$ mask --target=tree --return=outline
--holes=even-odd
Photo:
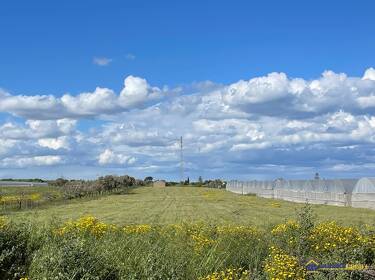
[[[144,181],[147,185],[148,184],[153,182],[153,177],[149,176],[148,176],[146,177],[145,177]]]
[[[203,184],[203,181],[202,176],[199,176],[198,180],[199,184]]]
[[[63,178],[59,178],[57,179],[56,179],[54,183],[56,184],[54,185],[61,187],[65,185],[65,184],[69,181]]]
[[[188,176],[187,180],[185,180],[184,185],[189,185],[190,184],[190,180]]]

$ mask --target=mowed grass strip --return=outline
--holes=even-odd
[[[185,222],[189,223],[228,224],[255,225],[261,227],[267,227],[284,221],[295,216],[295,210],[303,206],[302,204],[270,199],[259,198],[254,196],[244,196],[231,193],[223,190],[193,187],[173,187],[161,188],[144,187],[133,189],[130,194],[120,195],[111,195],[92,200],[78,200],[64,205],[50,206],[39,209],[10,212],[7,216],[16,221],[30,220],[43,223],[53,221],[61,221],[78,218],[85,215],[92,215],[107,223],[122,224],[173,224]],[[312,205],[319,220],[334,220],[348,225],[375,224],[375,210],[361,209],[320,205]]]

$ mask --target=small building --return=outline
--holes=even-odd
[[[152,185],[153,187],[157,187],[161,188],[166,187],[166,181],[164,180],[157,180],[155,181],[154,181]]]

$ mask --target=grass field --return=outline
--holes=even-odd
[[[308,205],[234,194],[223,190],[194,187],[174,187],[160,188],[142,187],[132,189],[130,193],[106,195],[97,197],[47,203],[32,210],[8,210],[6,217],[0,217],[0,279],[60,279],[65,280],[96,279],[117,280],[124,279],[137,280],[146,279],[150,280],[183,279],[192,280],[257,279],[262,280],[281,279],[317,280],[328,279],[366,279],[365,272],[375,273],[375,211],[371,210],[318,205]],[[363,265],[362,271],[323,271],[312,274],[307,273],[306,262],[309,258],[324,263],[337,263]]]
[[[22,221],[30,219],[39,222],[48,222],[52,220],[60,220],[75,219],[85,215],[92,215],[107,223],[122,224],[171,224],[185,222],[202,222],[210,224],[231,224],[252,225],[264,227],[278,223],[295,216],[295,210],[303,206],[300,204],[276,200],[259,198],[254,196],[247,196],[237,195],[223,190],[192,187],[175,187],[159,188],[143,187],[134,189],[130,194],[120,195],[111,195],[92,200],[75,200],[69,203],[55,206],[47,205],[43,208],[30,210],[9,212],[8,216],[16,221]],[[354,225],[366,223],[375,225],[375,211],[371,210],[319,205],[313,205],[314,212],[318,215],[318,220],[334,220],[345,224]]]

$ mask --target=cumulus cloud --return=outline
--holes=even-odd
[[[93,64],[95,64],[99,66],[108,66],[113,60],[109,58],[105,57],[94,57],[93,60]]]
[[[59,136],[72,134],[75,130],[76,122],[75,120],[65,119],[61,119],[57,120],[27,120],[24,125],[12,122],[7,122],[0,126],[0,137],[8,139],[21,139],[19,140],[33,139],[57,137]]]
[[[363,176],[374,170],[371,164],[375,159],[375,89],[374,68],[368,68],[361,77],[351,77],[345,74],[326,71],[319,77],[312,79],[289,77],[284,73],[272,73],[227,85],[221,85],[205,82],[173,89],[153,87],[143,78],[132,76],[125,77],[123,88],[119,93],[107,88],[99,87],[91,92],[84,92],[76,95],[66,94],[61,97],[14,95],[0,90],[0,111],[25,118],[23,120],[10,118],[0,124],[0,167],[9,168],[13,159],[13,166],[41,165],[45,164],[74,165],[132,172],[142,177],[147,172],[175,179],[178,175],[180,152],[179,140],[182,135],[186,174],[229,178],[244,178],[304,177],[317,171],[328,176],[341,176],[348,172],[358,175],[361,171],[360,166],[367,166],[363,170]]]
[[[54,150],[63,149],[70,149],[70,144],[68,140],[68,137],[64,136],[56,138],[44,138],[38,139],[38,143],[40,146],[49,148]]]
[[[112,90],[105,88],[101,88],[97,87],[94,92],[88,93],[82,93],[76,96],[72,96],[68,94],[61,97],[61,102],[69,115],[94,116],[107,113],[110,113],[117,110],[118,105],[117,102],[117,98],[115,94]]]
[[[288,90],[289,82],[286,74],[282,73],[272,73],[264,77],[253,78],[248,81],[244,81],[242,80],[229,86],[226,93],[224,95],[224,100],[230,104],[236,104],[243,103],[252,104],[263,103],[268,101],[275,100],[282,98],[288,95]]]
[[[116,153],[109,149],[105,149],[99,156],[98,161],[100,165],[116,164],[120,164],[122,165],[126,164],[130,165],[134,163],[136,159],[134,157],[130,157],[120,153]]]
[[[97,117],[108,114],[115,114],[133,109],[140,108],[163,97],[165,91],[158,88],[150,86],[146,80],[135,76],[127,76],[124,81],[124,87],[118,96],[112,89],[98,87],[92,92],[86,92],[75,95],[66,94],[59,98],[52,95],[38,95],[34,96],[18,95],[12,95],[3,91],[0,101],[0,112],[5,112],[32,120],[48,120],[68,118],[71,119],[77,119]]]
[[[157,99],[161,97],[161,90],[156,87],[152,87],[148,84],[146,80],[141,78],[132,76],[128,76],[124,82],[124,87],[120,94],[119,98],[119,102],[122,108],[131,108],[139,105],[143,103],[148,101]]]
[[[20,95],[15,96],[5,92],[0,100],[0,111],[5,112],[24,117],[28,119],[53,119],[57,112],[62,112],[58,114],[65,115],[65,109],[59,100],[53,96],[41,95],[32,96]]]
[[[37,166],[50,166],[62,163],[62,158],[59,156],[46,155],[48,156],[20,157],[22,156],[10,157],[5,158],[1,161],[0,162],[0,166],[4,168],[19,168]]]
[[[375,69],[371,67],[372,68],[370,68],[366,70],[362,79],[365,80],[370,80],[375,81]]]
[[[0,102],[0,111],[9,113],[29,119],[54,119],[69,118],[73,119],[92,118],[101,118],[107,115],[112,115],[153,106],[162,100],[165,106],[169,106],[169,110],[184,114],[199,110],[203,117],[210,117],[214,116],[221,118],[229,113],[237,116],[251,114],[297,118],[308,118],[322,114],[342,110],[355,114],[366,114],[371,113],[375,106],[375,72],[374,68],[368,68],[362,77],[349,77],[343,73],[335,73],[331,71],[325,71],[319,79],[307,80],[299,78],[290,78],[284,73],[271,73],[266,76],[253,78],[247,81],[242,80],[226,86],[220,86],[205,82],[205,86],[196,86],[197,94],[184,94],[184,89],[170,89],[166,87],[162,89],[150,85],[145,79],[131,75],[125,78],[123,88],[118,95],[111,89],[98,87],[92,92],[86,92],[76,95],[66,94],[59,98],[52,95],[38,95],[34,96],[18,95],[13,95],[3,92]]]

